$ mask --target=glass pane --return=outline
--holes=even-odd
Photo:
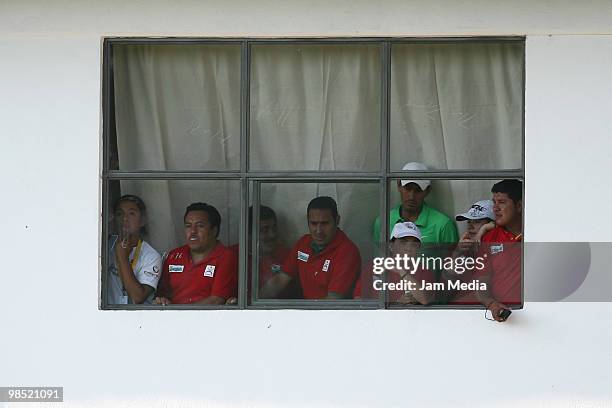
[[[171,303],[196,303],[212,296],[222,297],[224,302],[237,296],[238,238],[239,231],[240,181],[157,181],[126,180],[110,182],[108,230],[107,279],[107,304],[141,303],[152,304],[156,295],[168,298]],[[141,284],[156,289],[156,294],[139,300],[126,282],[127,272],[121,270],[120,259],[124,259],[126,271],[128,267]],[[186,215],[186,208],[193,203],[207,203],[193,206]]]
[[[265,209],[260,212],[259,263],[257,282],[261,298],[322,300],[329,295],[344,299],[351,299],[357,296],[354,288],[366,260],[370,260],[375,252],[375,247],[371,241],[371,224],[379,210],[380,187],[378,183],[262,183],[261,188],[261,206]],[[339,218],[335,218],[333,209],[335,203]],[[312,201],[312,207],[307,218],[307,208]],[[283,274],[286,278],[278,279],[278,274]],[[275,225],[274,231],[270,231],[270,225]]]
[[[505,181],[498,185],[499,180],[447,180],[401,179],[389,181],[390,200],[388,257],[406,256],[410,259],[401,264],[395,263],[382,267],[382,261],[378,261],[378,269],[383,270],[387,282],[400,285],[388,288],[388,304],[398,306],[432,304],[477,305],[490,302],[490,297],[508,305],[517,305],[521,303],[522,184],[518,180]],[[496,204],[492,201],[494,195],[491,191],[494,185],[499,194],[495,194]],[[499,202],[501,198],[507,199],[504,203]]]
[[[381,90],[380,45],[315,45],[291,44],[287,45],[253,45],[252,54],[250,110],[250,164],[252,170],[333,170],[378,171],[380,163],[380,96]]]
[[[391,103],[391,170],[399,170],[408,162],[422,162],[431,169],[520,169],[522,165],[523,95],[524,44],[514,43],[477,43],[409,44],[392,45]]]
[[[130,170],[238,170],[240,165],[240,47],[236,45],[114,45],[113,50],[113,81],[116,130],[116,141],[111,139],[111,169]]]

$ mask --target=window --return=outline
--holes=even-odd
[[[376,259],[390,255],[389,237],[394,227],[393,210],[403,211],[402,179],[431,186],[423,202],[452,221],[445,233],[449,237],[465,233],[465,223],[454,223],[454,215],[466,211],[474,201],[491,198],[491,184],[501,179],[524,179],[523,150],[524,38],[366,39],[175,39],[106,38],[104,44],[103,213],[101,279],[101,308],[106,309],[177,308],[197,309],[216,308],[374,308],[419,307],[419,301],[401,302],[397,293],[365,290],[372,287],[372,277],[367,275]],[[180,263],[176,249],[201,239],[218,239],[234,257],[235,276],[220,287],[202,289],[204,298],[188,296],[179,304],[151,305],[156,293],[164,293],[162,275],[171,275],[177,285],[189,285],[188,272],[202,279],[220,275],[221,266]],[[321,195],[334,198],[340,218],[331,236],[338,239],[338,230],[351,242],[349,252],[356,248],[358,258],[343,252],[326,258],[325,220],[306,219],[308,202]],[[283,269],[298,267],[285,261],[303,235],[308,249],[297,262],[323,254],[312,275],[330,273],[304,281]],[[221,224],[216,228],[209,212],[204,220],[183,219],[187,205],[202,201],[217,208]],[[451,293],[430,298],[426,307],[479,307],[475,299],[458,303]],[[454,251],[456,238],[425,244],[425,237],[419,253]],[[279,272],[291,278],[275,291],[265,285]],[[190,303],[210,296],[230,303],[210,305]],[[444,271],[432,267],[431,280],[437,282]],[[323,244],[318,249],[312,228],[318,228]],[[124,269],[128,263],[135,275],[128,283]],[[426,168],[403,167],[408,162],[426,163]],[[131,204],[117,204],[125,194],[133,196]]]

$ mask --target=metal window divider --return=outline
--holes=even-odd
[[[117,309],[107,304],[107,241],[110,198],[110,181],[115,180],[239,180],[241,192],[240,199],[240,247],[238,309],[296,307],[301,309],[322,308],[320,307],[359,309],[373,302],[315,302],[311,307],[302,302],[288,302],[258,299],[259,229],[259,218],[261,183],[269,181],[282,182],[367,182],[376,179],[381,184],[380,195],[381,243],[381,253],[387,254],[387,237],[389,233],[390,182],[394,179],[405,176],[407,172],[390,170],[390,141],[391,53],[393,44],[410,43],[504,42],[524,41],[525,37],[454,37],[430,39],[404,37],[400,38],[304,38],[268,39],[251,38],[185,39],[176,38],[162,39],[104,38],[102,45],[103,50],[102,103],[105,110],[103,117],[102,180],[102,221],[100,305],[102,309]],[[250,171],[249,158],[251,44],[308,43],[351,43],[380,44],[382,48],[381,57],[381,102],[380,172],[311,172],[305,171],[265,172]],[[110,169],[109,140],[111,131],[108,117],[114,90],[110,89],[112,73],[112,44],[148,44],[152,42],[158,44],[211,43],[239,44],[241,48],[241,60],[240,171],[169,172],[163,171],[116,171]],[[412,179],[483,179],[517,178],[524,180],[525,154],[525,59],[523,55],[523,79],[522,168],[506,170],[450,170],[419,172],[409,172]],[[248,258],[249,248],[253,252],[251,261],[253,305],[249,305],[248,292]],[[253,196],[252,239],[248,241],[248,212],[251,187]],[[386,292],[378,300],[378,308],[386,308]]]
[[[260,275],[259,266],[259,237],[260,207],[261,185],[261,181],[253,181],[253,194],[251,234],[252,236],[251,246],[252,252],[251,259],[252,257],[251,266],[251,288],[252,298],[251,305],[259,300],[259,273]]]
[[[387,174],[389,170],[390,154],[389,150],[390,140],[390,109],[391,77],[391,43],[387,41],[383,43],[382,61],[381,84],[381,134],[379,140],[381,157],[380,164],[381,176],[380,180],[381,186],[379,210],[380,228],[380,241],[375,244],[380,246],[380,250],[379,255],[387,256],[388,251],[387,247],[387,243],[389,216],[389,192]],[[379,303],[379,309],[385,309],[387,304],[387,290],[381,290],[378,297]],[[386,283],[386,274],[381,274],[382,283]]]
[[[240,60],[241,67],[240,68],[240,169],[241,181],[240,186],[241,192],[240,201],[241,215],[240,219],[239,246],[238,292],[238,309],[246,309],[248,304],[248,256],[250,243],[248,239],[248,231],[249,183],[248,177],[249,161],[249,138],[250,72],[250,47],[247,41],[241,41],[240,46],[241,57]]]

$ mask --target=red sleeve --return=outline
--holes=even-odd
[[[220,257],[219,261],[216,267],[217,271],[216,271],[211,292],[211,296],[217,296],[226,299],[237,296],[237,258],[233,250],[226,249]]]
[[[227,247],[234,255],[236,258],[237,260],[239,256],[239,244],[234,244],[234,245]]]
[[[361,297],[363,299],[373,299],[377,297],[376,292],[373,287],[373,280],[375,279],[375,275],[373,272],[373,262],[368,262],[361,270],[361,272],[357,279],[353,293],[353,298]],[[377,279],[380,275],[376,275]]]
[[[476,261],[480,260],[484,265],[483,269],[476,266],[471,274],[473,278],[485,277],[491,274],[492,268],[490,263],[491,259],[490,254],[492,231],[488,231],[483,237],[479,248],[477,254]]]
[[[353,244],[349,244],[346,249],[339,251],[338,263],[332,270],[332,272],[328,286],[328,292],[332,292],[344,295],[349,294],[358,276],[361,264],[361,258],[358,248]]]
[[[276,261],[281,265],[288,259],[291,252],[291,249],[284,247],[280,247],[277,251],[275,255],[276,255]]]
[[[294,278],[296,278],[298,274],[298,270],[297,259],[298,248],[301,248],[301,243],[303,239],[302,237],[300,240],[298,240],[286,257],[282,267],[282,272],[285,273]]]
[[[169,276],[169,271],[168,273],[169,266],[168,259],[170,259],[170,253],[164,261],[160,279],[156,292],[156,296],[163,297],[171,298],[171,290]]]

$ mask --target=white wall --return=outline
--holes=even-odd
[[[612,80],[612,6],[609,2],[531,1],[428,1],[418,2],[326,1],[142,2],[4,1],[0,5],[0,156],[2,231],[0,245],[5,262],[0,278],[0,385],[64,385],[66,406],[100,405],[115,406],[114,399],[124,401],[124,406],[195,406],[207,401],[208,406],[298,406],[398,406],[431,404],[464,406],[533,405],[592,406],[612,403],[610,376],[612,333],[610,303],[529,303],[502,325],[484,320],[482,311],[315,311],[118,312],[98,311],[98,270],[101,97],[101,36],[110,35],[284,36],[289,35],[429,35],[510,34],[527,35],[526,140],[526,238],[535,241],[607,241],[612,220],[594,208],[582,209],[583,197],[605,210],[611,198],[608,179],[612,166],[606,151],[612,148],[608,121]],[[567,226],[569,217],[576,214],[584,221]],[[526,268],[527,279],[538,270]]]

